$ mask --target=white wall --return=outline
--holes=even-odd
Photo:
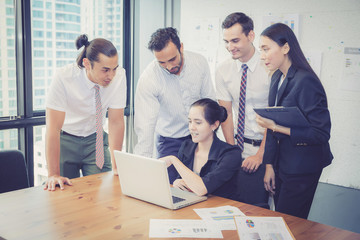
[[[353,47],[360,48],[360,0],[312,0],[306,1],[290,0],[286,1],[282,0],[255,0],[251,1],[235,0],[181,0],[181,37],[186,50],[191,50],[191,41],[195,41],[190,28],[198,18],[219,18],[219,25],[228,14],[236,11],[243,12],[252,18],[254,22],[256,37],[254,45],[258,47],[259,35],[262,30],[262,18],[269,15],[280,16],[287,14],[300,14],[300,36],[299,41],[303,50],[320,50],[322,54],[322,65],[320,77],[327,93],[330,113],[332,120],[332,127],[330,144],[334,157],[333,164],[324,169],[321,180],[323,182],[360,189],[360,107],[360,91],[341,91],[342,71],[344,60],[343,47]],[[220,30],[217,63],[221,61],[228,56],[221,40],[221,32]],[[198,38],[199,43],[203,40]]]

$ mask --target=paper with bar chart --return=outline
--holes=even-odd
[[[194,210],[203,220],[216,223],[217,226],[223,230],[236,230],[236,228],[234,220],[234,216],[244,216],[246,215],[237,208],[232,206],[222,206],[220,207],[212,208],[208,208],[194,209]]]
[[[201,220],[183,219],[150,219],[150,224],[149,237],[152,238],[223,238],[221,230],[217,227],[215,223],[213,223]]]

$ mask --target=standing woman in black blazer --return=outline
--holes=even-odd
[[[266,165],[266,172],[264,178],[264,185],[266,190],[274,194],[275,207],[277,211],[307,219],[319,179],[323,168],[329,165],[333,158],[329,145],[331,123],[324,89],[319,79],[314,72],[307,61],[292,30],[285,24],[278,23],[269,27],[262,32],[260,41],[261,57],[270,71],[275,71],[272,77],[269,94],[269,106],[298,107],[309,122],[309,127],[282,126],[271,120],[257,116],[257,121],[262,127],[267,128],[267,134],[263,161]]]

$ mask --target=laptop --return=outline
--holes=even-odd
[[[164,161],[114,150],[114,154],[121,187],[122,193],[128,196],[132,197],[170,209],[177,209],[191,205],[195,203],[203,201],[208,198],[205,196],[198,196],[194,193],[181,190],[170,186],[169,182],[167,169],[165,161]]]

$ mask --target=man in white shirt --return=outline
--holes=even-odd
[[[86,35],[80,35],[76,41],[77,49],[84,47],[77,60],[77,64],[70,64],[59,69],[51,85],[46,104],[46,156],[48,168],[48,179],[45,184],[44,190],[54,191],[57,185],[64,190],[64,184],[72,185],[69,178],[79,177],[81,171],[83,176],[112,170],[112,166],[116,175],[116,167],[113,156],[113,150],[121,150],[123,141],[124,129],[124,108],[126,104],[126,78],[124,69],[119,67],[117,50],[110,41],[98,38],[89,42]],[[109,122],[109,134],[105,133],[103,129],[107,110]]]
[[[182,143],[185,139],[190,138],[188,127],[188,112],[192,103],[202,98],[210,98],[215,99],[215,94],[212,83],[208,64],[205,58],[201,55],[183,50],[183,45],[180,41],[176,29],[170,27],[168,28],[158,29],[151,37],[148,47],[154,54],[156,59],[149,64],[140,77],[137,86],[135,98],[135,131],[139,140],[135,148],[135,153],[141,155],[151,157],[153,156],[155,133],[157,137],[156,149],[157,147],[158,157],[173,155],[177,156],[178,151]],[[171,184],[177,175],[175,168],[171,167],[168,170]]]
[[[236,12],[227,16],[222,25],[225,46],[231,55],[231,58],[226,60],[219,65],[216,72],[216,91],[219,104],[225,107],[228,112],[228,119],[221,125],[225,139],[230,144],[237,145],[243,150],[242,155],[243,161],[242,166],[243,172],[240,170],[240,175],[247,176],[246,179],[242,178],[241,183],[244,186],[239,191],[245,192],[244,188],[250,191],[256,191],[263,192],[264,199],[266,194],[263,185],[263,170],[262,161],[264,150],[264,129],[259,126],[256,122],[256,115],[252,108],[257,107],[266,107],[268,103],[269,84],[268,73],[264,65],[260,60],[260,55],[253,45],[255,35],[253,29],[253,21],[243,13]],[[239,120],[239,109],[240,89],[243,72],[242,68],[243,64],[247,68],[246,87],[246,93],[244,115],[245,122],[242,134],[239,130],[238,124]],[[249,194],[243,194],[248,196],[245,202],[254,203],[258,201]],[[250,182],[255,183],[255,189],[250,189]],[[243,140],[240,144],[240,133]],[[261,165],[261,172],[257,171]]]

